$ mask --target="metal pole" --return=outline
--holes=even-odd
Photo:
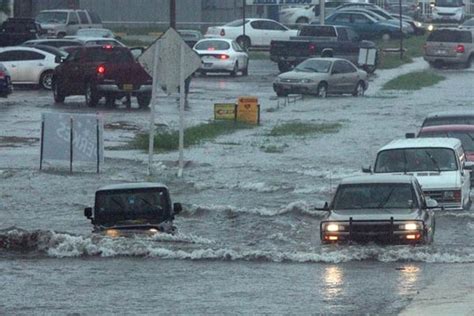
[[[73,118],[71,115],[70,120],[70,173],[74,172],[73,171],[73,143],[74,139],[73,134]]]
[[[242,0],[243,2],[242,13],[243,31],[243,35],[245,38],[245,28],[246,12],[246,0]]]
[[[185,95],[185,86],[184,88],[185,82],[184,66],[185,54],[185,48],[184,43],[181,44],[180,61],[180,96],[179,119],[179,162],[178,177],[182,177],[184,165],[184,117]]]
[[[150,111],[149,134],[149,152],[148,171],[148,175],[152,175],[153,171],[153,158],[154,148],[155,116],[155,105],[157,102],[157,93],[158,89],[157,70],[159,49],[161,45],[159,41],[155,45],[154,57],[153,62],[153,70],[152,97],[152,101],[150,107]]]
[[[321,0],[319,1],[320,5],[320,15],[319,20],[320,18],[320,25],[324,25],[325,23],[325,0]]]
[[[96,152],[97,158],[97,173],[100,173],[100,158],[99,154],[100,152],[99,148],[100,144],[99,132],[99,119],[96,119],[96,136],[97,148]]]
[[[403,1],[399,0],[399,12],[400,30],[400,59],[403,59],[403,35],[402,18],[402,2]]]
[[[170,28],[176,29],[176,0],[170,0]]]
[[[42,117],[41,128],[41,135],[40,152],[40,170],[42,170],[43,153],[44,137],[44,116]]]

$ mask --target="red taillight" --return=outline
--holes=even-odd
[[[310,53],[314,53],[316,49],[316,48],[315,44],[309,44],[309,49]]]
[[[454,200],[457,201],[461,201],[461,190],[457,190],[453,192]]]
[[[456,53],[463,53],[465,52],[465,48],[464,45],[460,44],[458,44],[456,48]]]
[[[101,75],[105,74],[106,69],[105,66],[101,65],[99,66],[98,66],[96,70],[97,72],[97,74]]]
[[[220,36],[225,36],[226,34],[224,29],[221,29],[220,34]]]
[[[105,49],[112,49],[113,47],[113,45],[109,44],[107,44],[102,47]]]
[[[229,55],[221,54],[223,55],[219,55],[219,59],[220,59],[224,60],[229,58]]]

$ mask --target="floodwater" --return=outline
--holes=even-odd
[[[372,164],[377,149],[391,140],[417,130],[426,113],[442,110],[470,110],[474,99],[473,70],[440,70],[447,79],[435,86],[412,92],[396,93],[379,91],[381,84],[397,74],[393,71],[381,71],[373,80],[365,98],[331,97],[324,99],[307,97],[288,104],[273,98],[271,83],[277,73],[275,65],[268,61],[252,61],[249,77],[231,78],[219,75],[194,78],[191,85],[190,108],[186,113],[187,125],[195,124],[213,119],[212,103],[233,102],[239,95],[257,95],[261,104],[261,126],[231,134],[186,150],[185,159],[189,161],[181,179],[176,177],[177,152],[154,155],[154,176],[147,176],[147,154],[139,151],[124,150],[122,146],[138,131],[147,129],[149,111],[98,108],[93,110],[86,108],[81,97],[67,98],[65,105],[53,105],[51,93],[35,90],[17,90],[9,99],[0,101],[0,277],[1,285],[0,314],[218,314],[396,314],[436,281],[451,275],[473,280],[474,244],[474,212],[437,212],[435,242],[428,246],[384,246],[378,245],[322,246],[319,241],[319,223],[325,214],[314,210],[315,206],[328,200],[341,177],[360,174],[360,166]],[[111,238],[92,235],[90,224],[83,215],[83,208],[92,205],[95,190],[103,185],[131,181],[157,181],[169,185],[174,202],[183,202],[184,210],[175,222],[179,232],[175,235],[159,235],[155,237]],[[100,174],[94,174],[95,166],[77,166],[71,175],[66,165],[46,164],[44,171],[39,172],[39,134],[41,112],[68,112],[93,113],[97,111],[103,116],[106,124],[105,134],[106,160]],[[288,121],[341,123],[338,133],[306,136],[269,136],[272,126]],[[160,96],[157,106],[157,123],[176,127],[178,120],[175,97]],[[424,61],[418,61],[405,70],[425,69]]]

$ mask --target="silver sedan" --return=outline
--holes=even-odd
[[[248,53],[237,44],[234,40],[210,38],[211,39],[203,39],[197,42],[193,48],[196,53],[201,57],[202,64],[199,70],[203,75],[209,72],[228,72],[234,77],[240,70],[243,76],[248,75],[249,58]]]
[[[347,93],[356,96],[362,96],[368,87],[367,74],[366,72],[357,68],[354,64],[347,60],[338,58],[311,58],[304,61],[297,66],[292,71],[280,74],[273,83],[274,90],[278,96],[286,96],[291,93],[306,94],[313,94],[324,98],[329,94],[342,94]]]

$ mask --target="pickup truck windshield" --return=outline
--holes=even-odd
[[[453,171],[458,170],[458,167],[455,154],[453,150],[446,148],[409,148],[407,149],[398,149],[386,150],[379,153],[377,157],[375,168],[375,173],[404,172],[441,171]]]
[[[340,185],[336,193],[333,204],[335,210],[364,209],[382,209],[401,208],[410,209],[418,206],[418,204],[411,185],[402,183],[400,184],[386,183],[376,184],[372,183],[370,184],[354,184]]]
[[[40,12],[36,18],[37,22],[45,24],[52,23],[65,24],[67,20],[67,13],[65,12]]]
[[[440,7],[458,7],[462,6],[463,2],[462,0],[436,0],[435,2],[435,6]]]
[[[167,198],[166,191],[157,189],[142,189],[140,190],[127,190],[105,191],[98,192],[96,195],[95,210],[97,217],[109,217],[122,216],[126,219],[136,219],[145,217],[145,218],[162,215],[163,211],[167,209]]]
[[[294,71],[307,72],[328,73],[331,65],[331,61],[323,60],[313,60],[309,59],[296,66]]]
[[[337,37],[336,31],[334,27],[332,26],[305,26],[300,30],[298,35],[301,36],[324,37]]]

